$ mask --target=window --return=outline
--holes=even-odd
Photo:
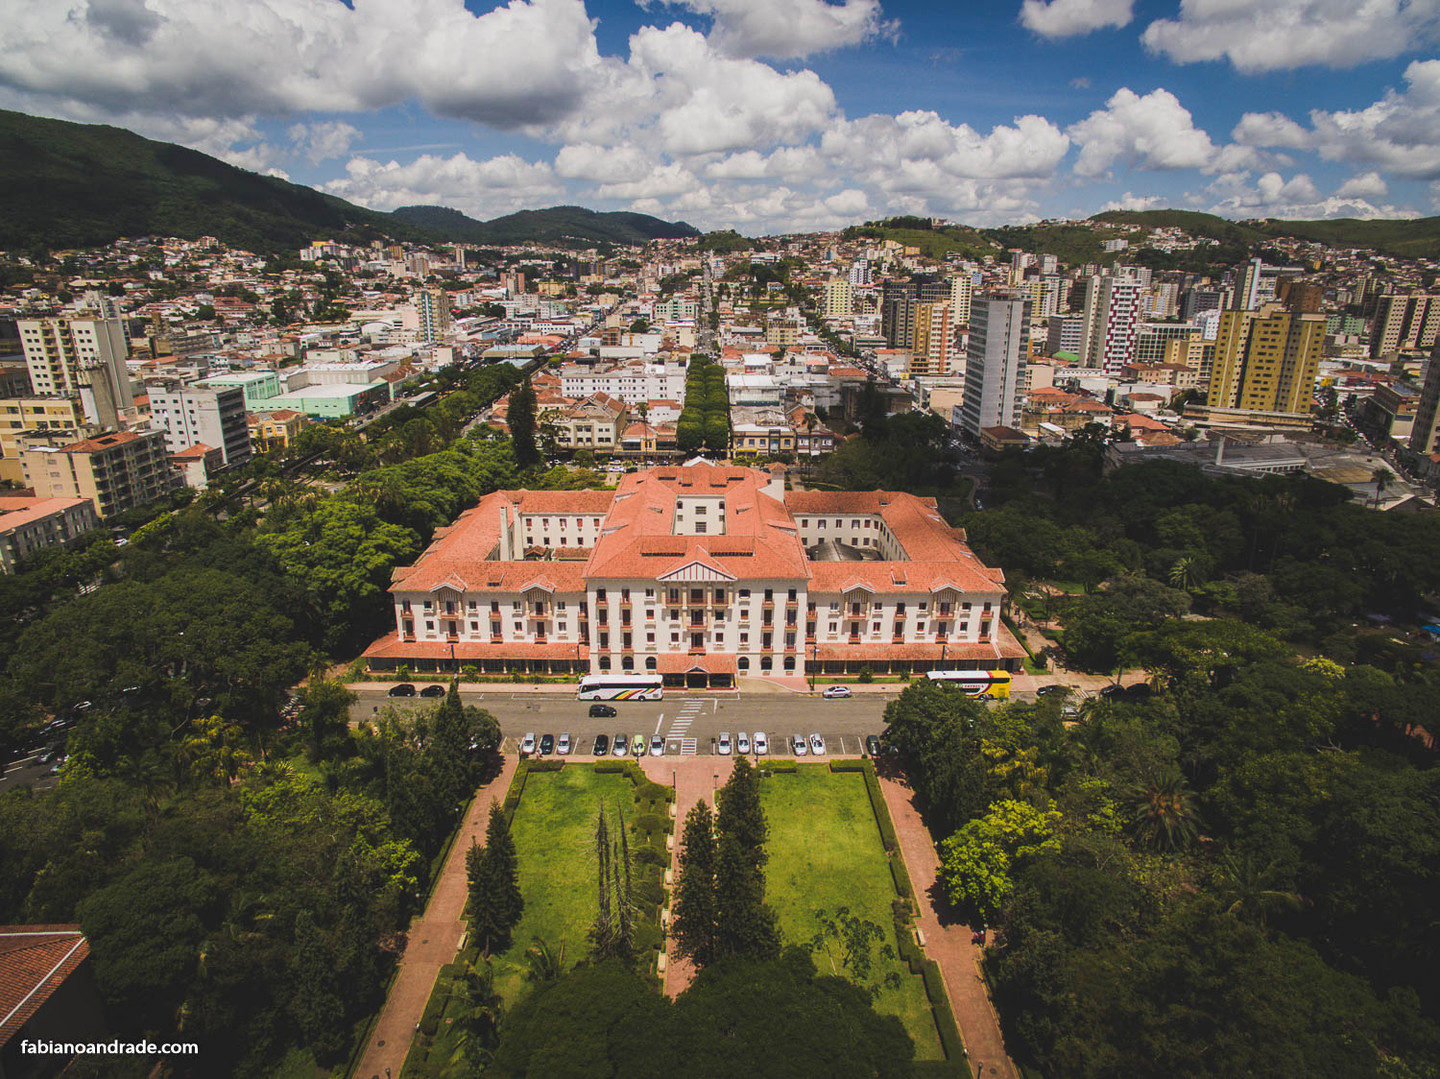
[[[706,522],[696,522],[694,526],[696,534],[707,534],[707,526]]]
[[[823,518],[817,521],[817,525],[818,529],[823,530],[826,528],[826,522]]]
[[[725,590],[722,588],[718,588],[714,590],[714,602],[717,604],[722,604],[725,602],[726,598]]]
[[[512,611],[515,613],[520,613],[523,609],[522,601],[517,600],[512,602]]]
[[[764,592],[764,602],[773,602],[773,589],[767,588]]]
[[[470,628],[471,632],[478,632],[479,628],[479,621],[470,621]]]
[[[598,646],[603,649],[609,648],[609,635],[605,632],[601,632],[598,636]]]
[[[655,642],[655,632],[646,632],[646,643],[652,646]]]
[[[749,589],[743,588],[739,591],[740,598],[745,599],[750,597],[751,593]]]
[[[948,622],[941,622],[937,623],[937,630],[936,628],[937,635],[942,637],[948,635]]]
[[[556,606],[558,612],[563,612],[567,610],[567,606],[565,601],[558,601]]]
[[[872,632],[877,634],[881,632],[881,622],[876,621],[872,623]]]
[[[596,600],[601,603],[605,602],[607,598],[607,591],[603,588],[596,589]]]
[[[425,624],[425,628],[427,632],[431,632],[435,629],[435,624],[433,620],[426,620]]]
[[[835,600],[832,600],[829,605],[829,610],[832,612],[838,612],[839,608],[839,602]]]
[[[516,633],[521,633],[523,630],[523,623],[517,621],[513,623],[513,628]]]
[[[671,609],[669,612],[669,619],[673,621],[679,619],[679,609]]]
[[[838,622],[832,621],[828,623],[828,631],[830,634],[834,634],[838,632]]]
[[[499,613],[500,608],[499,601],[493,600],[492,599],[490,607],[492,613]]]
[[[749,644],[749,636],[748,632],[741,632],[739,635],[739,643],[743,646]]]
[[[622,649],[628,649],[632,648],[632,634],[627,632],[622,634]]]
[[[502,632],[502,624],[497,621],[492,621],[490,631],[492,637],[500,637]]]
[[[916,632],[921,634],[925,633],[926,629],[926,624],[923,620],[916,623]]]
[[[737,666],[740,671],[749,671],[749,657],[742,656],[737,659]]]
[[[707,512],[707,506],[701,504],[694,506],[694,511],[696,515],[705,515]]]
[[[861,527],[861,523],[859,519],[852,519],[850,527],[853,529],[858,529]]]
[[[645,591],[645,599],[653,599],[655,596],[655,588],[647,588]]]

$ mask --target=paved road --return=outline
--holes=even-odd
[[[38,790],[45,790],[53,787],[58,783],[57,776],[51,773],[52,763],[39,764],[35,755],[31,755],[5,766],[3,778],[0,778],[0,794],[9,789],[29,785]]]
[[[656,733],[666,736],[666,755],[711,754],[712,739],[723,733],[766,731],[773,754],[789,754],[785,743],[791,735],[818,732],[825,738],[828,755],[859,755],[865,735],[882,733],[884,707],[896,694],[868,694],[835,700],[784,695],[756,695],[723,699],[706,695],[672,695],[659,702],[613,702],[617,717],[595,720],[588,717],[589,702],[580,702],[571,695],[542,696],[532,693],[514,693],[501,685],[462,689],[462,700],[487,709],[498,719],[506,739],[519,739],[526,733],[570,733],[580,756],[590,755],[596,733],[642,735],[648,740]],[[433,706],[437,701],[414,698],[389,698],[384,687],[359,690],[360,701],[352,710],[352,720],[365,720],[390,703],[402,709]]]

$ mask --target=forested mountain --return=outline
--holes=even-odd
[[[439,205],[407,207],[392,213],[369,210],[301,185],[250,172],[187,148],[147,139],[121,128],[46,119],[0,109],[0,248],[98,246],[122,237],[165,235],[192,239],[209,234],[228,245],[262,252],[297,248],[320,238],[361,243],[380,237],[421,242],[466,241],[501,245],[527,242],[642,243],[654,238],[681,238],[700,234],[692,226],[634,213],[600,213],[573,206],[519,212],[484,223]]]
[[[442,235],[447,239],[465,242],[506,245],[528,242],[629,244],[664,238],[683,238],[700,235],[699,231],[685,222],[668,222],[645,214],[625,212],[598,212],[577,206],[562,206],[539,210],[527,210],[482,222],[449,208],[437,206],[407,206],[393,211],[392,218]]]

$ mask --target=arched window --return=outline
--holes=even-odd
[[[739,657],[737,662],[738,670],[743,671],[748,671],[750,664],[749,657],[742,656]]]
[[[611,658],[607,655],[603,655],[599,657],[599,668],[603,671],[609,671],[611,668]]]
[[[773,664],[772,656],[766,655],[761,657],[761,667],[762,671],[771,671]]]
[[[787,671],[794,671],[795,667],[795,656],[786,656],[784,659],[784,669]]]
[[[652,656],[646,657],[645,664],[646,670],[652,671],[657,669],[657,657]]]

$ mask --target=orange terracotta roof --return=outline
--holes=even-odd
[[[89,955],[89,946],[78,925],[0,925],[0,1046],[13,1038]]]
[[[820,644],[815,647],[815,658],[821,661],[932,661],[938,663],[942,661],[942,647],[941,643],[918,642],[905,644],[865,644],[853,645]],[[982,661],[1023,658],[1026,652],[1001,625],[993,641],[982,643],[949,642],[943,645],[943,656],[945,661]]]
[[[657,671],[662,674],[680,674],[694,672],[703,672],[713,674],[737,674],[737,663],[735,655],[717,654],[687,655],[683,654],[662,654],[657,657]]]
[[[577,644],[564,642],[507,642],[498,644],[476,641],[453,641],[454,657],[461,662],[492,660],[498,661],[535,659],[572,660],[577,659]],[[374,642],[363,653],[363,657],[405,660],[425,658],[434,659],[450,659],[452,642],[438,641],[401,641],[397,632],[390,632]],[[578,644],[578,659],[583,662],[589,659],[589,646]]]

